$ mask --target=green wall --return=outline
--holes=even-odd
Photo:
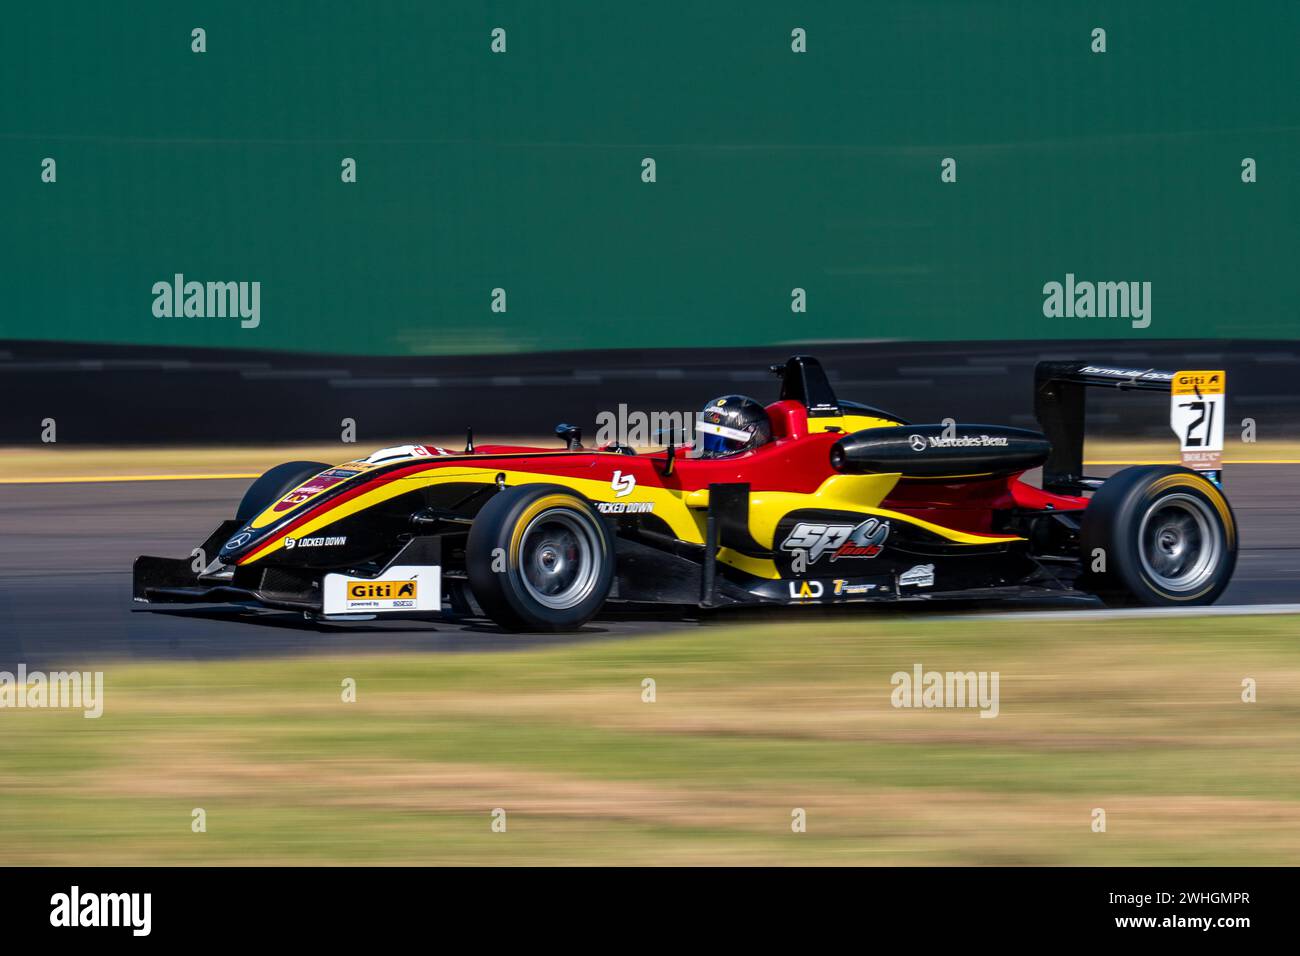
[[[796,339],[1138,337],[1300,337],[1300,305],[1292,292],[1300,234],[1300,4],[812,2],[365,2],[11,4],[0,37],[0,253],[0,336],[391,354],[770,343]],[[1044,319],[1042,285],[1070,272],[1082,279],[1151,281],[1153,324],[1142,331],[1119,319]],[[179,271],[192,279],[261,281],[261,326],[246,330],[232,319],[154,318],[151,286]],[[807,289],[808,313],[791,315],[790,289]],[[342,157],[358,159],[358,183],[340,182]],[[507,289],[508,313],[490,312],[490,289]],[[791,28],[807,29],[808,53],[790,52]],[[190,52],[190,30],[206,28],[208,53]],[[505,55],[488,50],[494,26],[508,30]],[[957,183],[940,183],[940,160],[957,159]],[[1257,159],[1259,182],[1242,184],[1241,159]],[[43,157],[57,159],[57,183],[40,182]],[[658,182],[641,182],[642,157],[656,158]],[[1091,53],[1091,30],[1107,29],[1107,53]]]

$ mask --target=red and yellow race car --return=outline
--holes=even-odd
[[[1066,363],[1040,363],[1035,373],[1035,410],[1043,431],[957,422],[912,425],[891,413],[838,398],[817,359],[798,355],[778,366],[780,397],[743,420],[725,417],[750,399],[714,400],[699,419],[695,439],[643,454],[618,444],[586,449],[577,428],[561,426],[562,448],[467,445],[462,452],[412,443],[340,465],[292,461],[270,470],[250,486],[233,518],[216,529],[190,560],[140,556],[134,565],[134,598],[141,603],[216,602],[295,610],[325,621],[483,613],[507,630],[562,630],[580,627],[608,603],[716,608],[736,605],[862,603],[1060,593],[1094,594],[1108,604],[1199,605],[1215,601],[1228,584],[1237,556],[1237,526],[1223,493],[1208,415],[1222,407],[1201,394],[1221,395],[1221,373],[1178,373]],[[1082,475],[1085,389],[1094,386],[1187,393],[1183,449],[1203,445],[1197,468],[1136,465],[1103,480]],[[1024,480],[1026,472],[1042,468],[1041,488]]]

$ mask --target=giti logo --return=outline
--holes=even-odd
[[[1199,371],[1180,371],[1175,373],[1172,384],[1172,393],[1178,395],[1222,394],[1224,390],[1224,380],[1225,376],[1223,371],[1197,370]]]
[[[348,596],[351,600],[384,599],[417,599],[417,582],[413,581],[383,581],[363,582],[357,581],[348,583]]]
[[[615,492],[615,497],[623,497],[632,493],[636,485],[636,480],[633,475],[624,473],[616,469],[611,480],[611,487]]]

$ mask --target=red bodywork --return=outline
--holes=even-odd
[[[719,461],[679,456],[672,475],[662,476],[665,454],[620,457],[580,456],[532,459],[528,471],[583,478],[603,478],[615,470],[634,475],[637,481],[674,489],[695,490],[713,483],[747,482],[754,491],[775,490],[812,494],[834,472],[830,464],[830,449],[843,434],[808,431],[806,409],[797,401],[779,401],[766,407],[773,429],[773,441],[757,450]],[[901,480],[882,502],[881,507],[947,527],[973,533],[992,533],[994,512],[1014,509],[1073,511],[1086,509],[1088,498],[1046,492],[1022,480],[1022,473],[979,480]],[[485,446],[479,450],[487,456],[499,454],[536,454],[544,449],[521,446]]]
[[[766,407],[773,427],[773,440],[757,449],[725,459],[696,459],[679,450],[671,475],[663,475],[667,453],[636,455],[584,454],[532,446],[480,445],[471,457],[438,455],[378,474],[305,510],[276,534],[289,534],[324,511],[383,484],[430,470],[472,463],[474,468],[497,468],[570,478],[610,481],[616,471],[634,477],[637,483],[685,491],[703,489],[714,483],[748,483],[753,491],[777,490],[811,495],[835,472],[830,463],[830,449],[844,435],[832,432],[809,432],[805,407],[796,401],[780,401]],[[1087,498],[1049,493],[1028,484],[1017,474],[983,479],[947,480],[901,479],[880,506],[945,527],[973,533],[994,534],[994,513],[1013,509],[1073,511],[1085,509]]]

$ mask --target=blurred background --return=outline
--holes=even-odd
[[[671,2],[614,9],[598,2],[388,2],[370,5],[142,2],[123,9],[84,1],[13,9],[0,42],[5,215],[0,221],[0,338],[322,352],[346,355],[436,355],[616,348],[703,348],[872,339],[1295,338],[1296,296],[1286,293],[1297,241],[1300,66],[1293,55],[1300,8],[1289,2],[1255,4],[1251,16],[1225,16],[1221,3],[848,2]],[[1042,286],[1065,277],[1153,283],[1153,325],[1139,333],[1120,320],[1044,319]],[[199,281],[261,281],[261,324],[253,330],[219,319],[154,318],[152,285],[178,273]],[[807,313],[791,316],[791,289],[807,290]],[[940,182],[942,159],[956,159],[956,183]],[[343,158],[357,160],[356,183],[341,182]],[[206,53],[192,53],[191,29],[206,30]],[[506,290],[507,312],[491,312],[492,289]],[[1241,182],[1245,157],[1257,160],[1257,182]],[[57,160],[57,183],[42,182],[42,161]],[[806,30],[807,53],[791,51],[793,29]],[[492,29],[506,30],[506,52],[492,53]],[[656,183],[642,182],[643,158],[656,160]],[[1095,28],[1106,30],[1106,53],[1092,53]]]
[[[145,0],[128,6],[73,2],[10,9],[0,40],[0,544],[0,667],[104,669],[104,717],[61,711],[0,711],[0,826],[10,863],[1292,863],[1300,843],[1296,581],[1300,579],[1300,322],[1293,278],[1300,231],[1300,5],[1267,1],[1238,12],[1214,2],[683,2],[203,3]],[[251,477],[287,458],[339,460],[395,442],[548,437],[560,420],[593,430],[599,410],[693,410],[718,393],[776,397],[766,366],[800,350],[821,357],[839,394],[909,418],[1032,426],[1033,363],[1073,357],[1133,368],[1228,370],[1227,489],[1244,533],[1230,603],[1251,616],[977,619],[971,613],[630,620],[607,615],[579,633],[543,640],[449,625],[309,626],[293,617],[131,613],[130,562],[139,553],[183,556],[232,510]],[[1177,458],[1164,397],[1095,395],[1090,410],[1090,471]],[[1003,673],[1001,716],[890,708],[891,673],[925,668]],[[1121,318],[1046,318],[1044,284],[1077,280],[1151,283],[1149,327]],[[155,285],[185,281],[259,283],[259,319],[155,315]],[[495,808],[508,812],[508,836],[490,829]],[[357,703],[340,701],[343,680],[357,680]],[[1091,829],[1097,807],[1111,813],[1107,833]]]

